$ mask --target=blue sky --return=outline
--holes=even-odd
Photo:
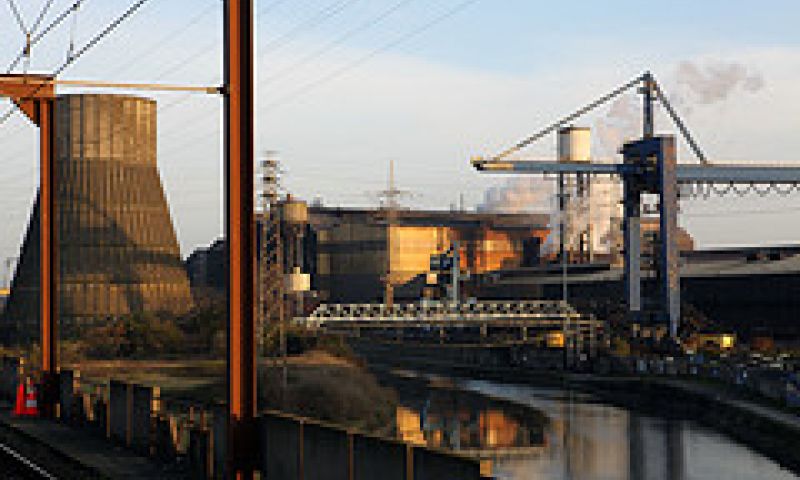
[[[478,0],[439,22],[434,20],[462,4],[462,0],[257,0],[258,18],[258,149],[279,150],[286,172],[285,185],[306,199],[319,196],[332,205],[375,205],[374,193],[384,188],[388,160],[395,159],[399,186],[414,193],[409,205],[445,209],[463,194],[469,207],[480,204],[487,188],[503,185],[504,178],[480,176],[468,168],[470,155],[494,152],[647,69],[654,71],[667,89],[683,99],[684,117],[711,158],[746,161],[800,161],[800,117],[796,113],[800,100],[796,87],[800,72],[800,3],[793,1],[707,0],[658,2]],[[152,0],[115,33],[64,73],[63,78],[198,84],[217,84],[220,80],[221,1],[217,0]],[[184,254],[220,235],[220,101],[216,97],[156,95],[162,107],[159,120],[159,164]],[[800,241],[800,227],[795,227],[800,194],[789,198],[747,198],[684,202],[682,222],[702,245],[792,242]],[[0,129],[0,189],[6,202],[0,216],[0,258],[17,254],[36,184],[36,133],[18,115]],[[681,62],[689,62],[703,72],[714,66],[738,65],[764,82],[756,92],[736,87],[722,100],[703,105],[679,75]],[[125,0],[86,0],[72,37],[79,46],[132,2]],[[73,27],[71,20],[34,49],[30,71],[48,71],[64,59]],[[5,3],[0,4],[0,67],[19,49],[21,34]],[[17,0],[29,25],[44,0]],[[527,152],[538,157],[553,157],[553,142],[551,138]],[[56,0],[45,24],[72,1]],[[584,121],[593,127],[607,115],[605,109]],[[737,216],[737,211],[763,210],[765,214]],[[668,123],[660,119],[661,131],[671,133]],[[545,203],[547,187],[538,199]]]

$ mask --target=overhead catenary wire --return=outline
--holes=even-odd
[[[319,18],[328,15],[326,19],[332,16],[330,13],[332,5],[328,5],[310,18],[316,20],[313,22],[307,19],[294,27],[291,32],[283,34],[277,39],[270,41],[271,46],[266,50],[260,52],[259,55],[265,54],[269,51],[272,51],[286,44],[298,34],[320,23]],[[181,60],[160,71],[155,78],[160,79],[178,71],[190,64],[195,60],[203,55],[207,55],[210,50],[219,48],[220,40],[216,39],[203,45]],[[285,0],[279,0],[266,6],[257,13],[261,15],[276,8],[282,4]],[[343,3],[350,3],[356,0],[347,0]],[[335,5],[337,5],[343,2],[338,0]],[[277,42],[280,38],[281,42]]]
[[[99,43],[107,36],[113,32],[122,23],[131,16],[150,0],[136,0],[125,12],[115,19],[101,31],[89,40],[76,54],[71,56],[59,67],[50,75],[56,77],[73,64],[80,58]],[[0,118],[0,125],[2,125],[8,120],[15,110],[13,106]],[[42,84],[31,94],[34,95],[43,88],[45,84]]]
[[[72,4],[58,16],[40,32],[32,36],[30,42],[30,47],[34,46],[52,31],[56,28],[83,4],[88,0],[77,0]],[[6,69],[6,74],[11,73],[25,56],[27,49],[27,44],[21,50],[15,58]]]
[[[269,104],[266,108],[273,108],[284,104],[328,82],[337,78],[367,62],[381,53],[396,47],[414,38],[428,30],[454,16],[481,0],[464,0],[429,21],[406,33],[384,44],[325,76],[303,86],[276,101]],[[200,134],[194,135],[175,145],[171,146],[165,151],[169,153],[180,150],[193,143],[208,136],[207,131]],[[181,128],[186,128],[184,123]]]
[[[30,34],[36,32],[41,24],[47,13],[52,6],[55,0],[47,0],[33,24],[30,30]]]
[[[122,68],[115,70],[115,74],[119,75],[121,73],[136,67],[140,61],[162,48],[164,44],[183,34],[203,20],[206,16],[219,10],[220,4],[220,0],[212,0],[210,5],[200,11],[181,26],[168,32],[163,36],[158,38],[158,40],[150,44],[138,55],[130,59],[126,59],[125,64]]]
[[[347,31],[322,47],[312,52],[296,62],[259,82],[261,84],[271,82],[286,75],[318,58],[336,47],[342,44],[347,40],[368,29],[378,24],[405,6],[416,0],[401,0],[375,16],[353,28]]]
[[[429,21],[395,39],[390,41],[318,79],[302,86],[274,101],[269,103],[266,107],[271,108],[277,107],[297,98],[322,85],[341,76],[354,69],[366,63],[375,57],[382,53],[398,46],[420,35],[431,28],[443,22],[456,15],[470,6],[480,0],[466,0],[461,2]]]
[[[298,24],[293,28],[262,46],[260,54],[262,56],[268,52],[274,51],[287,44],[300,33],[323,23],[341,13],[358,0],[338,0],[323,8],[314,15],[308,18],[304,21]]]
[[[24,21],[20,12],[14,0],[8,0],[9,7],[23,35],[27,35],[29,32],[25,26]]]
[[[113,32],[116,28],[137,11],[145,4],[151,0],[137,0],[134,4],[129,7],[123,14],[118,17],[99,33],[96,35],[58,68],[54,71],[53,76],[57,76],[70,66],[82,56],[106,37]]]

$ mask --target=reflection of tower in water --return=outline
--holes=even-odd
[[[684,436],[684,425],[680,422],[654,419],[608,407],[580,404],[566,399],[561,409],[561,420],[552,424],[558,427],[554,432],[561,440],[563,460],[563,479],[597,478],[615,478],[631,480],[686,480]]]
[[[628,420],[629,429],[628,433],[629,455],[629,480],[647,479],[666,480],[684,480],[686,476],[686,461],[684,435],[684,425],[681,421],[655,419],[644,417],[631,413]]]

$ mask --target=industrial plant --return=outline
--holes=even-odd
[[[0,98],[9,105],[0,115],[0,150],[14,184],[3,211],[4,275],[0,290],[0,478],[111,478],[319,480],[686,480],[800,478],[800,242],[777,243],[742,218],[777,212],[730,212],[746,241],[727,233],[720,247],[687,215],[686,206],[745,198],[791,197],[800,192],[800,163],[729,160],[708,151],[737,152],[767,138],[773,153],[791,155],[790,134],[763,121],[791,102],[791,78],[768,90],[761,66],[797,76],[798,52],[784,41],[753,49],[747,42],[797,34],[791,5],[739,5],[735,8],[671,5],[669,11],[566,5],[498,5],[480,0],[429,2],[305,2],[224,0],[220,2],[133,0],[123,12],[86,0],[7,2],[0,24],[13,42],[12,61],[0,76]],[[118,36],[110,54],[78,79],[65,72],[127,25],[142,36]],[[474,9],[467,29],[441,31],[403,52],[392,50]],[[517,140],[510,132],[532,118],[542,126]],[[319,87],[345,81],[324,93],[331,105],[308,100]],[[722,103],[738,95],[754,95],[736,111]],[[384,57],[364,79],[348,73]],[[34,169],[23,170],[12,162],[35,157]],[[721,45],[739,56],[716,60]],[[55,57],[64,59],[52,71],[40,68]],[[138,26],[130,19],[160,7]],[[148,82],[111,81],[127,74]]]

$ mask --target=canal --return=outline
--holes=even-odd
[[[397,432],[400,438],[415,443],[456,450],[480,458],[485,469],[501,480],[695,480],[742,479],[779,480],[800,478],[771,460],[723,435],[695,423],[643,415],[602,403],[583,393],[470,380],[458,381],[432,376],[421,377],[409,372],[394,372],[389,381],[398,393]]]

